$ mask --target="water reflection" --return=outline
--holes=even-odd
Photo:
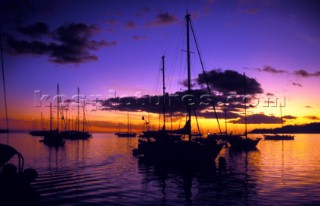
[[[320,136],[314,135],[296,135],[295,141],[261,141],[258,146],[258,150],[250,151],[237,151],[230,148],[221,150],[220,157],[225,158],[225,164],[219,163],[217,157],[216,162],[209,167],[183,167],[176,165],[157,164],[141,160],[132,156],[131,149],[137,147],[137,138],[118,138],[110,134],[94,134],[93,138],[87,141],[66,141],[65,147],[53,148],[39,143],[39,138],[23,134],[16,134],[10,133],[9,143],[25,157],[25,166],[35,168],[39,175],[33,187],[39,191],[43,205],[61,205],[65,206],[76,205],[188,205],[272,205],[276,204],[285,205],[299,205],[320,203],[320,150]],[[0,143],[7,143],[6,135],[0,135]]]
[[[158,190],[153,192],[161,194],[162,203],[171,205],[174,204],[178,205],[183,204],[191,205],[194,204],[201,205],[209,203],[219,205],[243,203],[245,205],[255,201],[254,198],[256,195],[256,175],[257,167],[254,162],[249,164],[248,159],[256,155],[257,151],[245,152],[233,151],[228,149],[223,152],[228,155],[225,165],[220,159],[218,166],[214,165],[203,167],[191,167],[184,165],[182,166],[178,164],[173,165],[169,165],[165,163],[153,162],[147,161],[143,158],[139,159],[139,172],[144,175],[143,182],[145,190],[150,192],[150,188],[156,187]]]

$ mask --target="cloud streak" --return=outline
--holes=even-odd
[[[300,83],[292,82],[292,85],[300,87],[302,87],[302,85]]]
[[[304,116],[304,118],[311,120],[320,120],[320,118],[316,116]]]
[[[264,66],[261,70],[261,68],[257,68],[256,70],[262,72],[274,73],[275,74],[288,73],[288,71],[282,70],[277,69],[273,67],[266,65],[268,66]]]
[[[292,72],[285,70],[277,69],[273,67],[269,66],[265,66],[261,69],[262,68],[256,68],[255,70],[262,72],[264,72],[276,74],[291,74],[296,76],[305,77],[303,78],[314,77],[320,77],[320,71],[317,71],[312,73],[302,69],[300,70],[296,70]],[[296,85],[294,86],[298,86],[300,85]]]
[[[143,35],[138,36],[140,35],[134,35],[132,38],[132,39],[137,41],[145,39],[147,39],[147,36]]]
[[[315,73],[310,73],[304,70],[298,70],[294,72],[295,75],[307,78],[310,77],[320,77],[320,71],[314,72]]]
[[[135,29],[136,27],[136,23],[134,21],[130,21],[126,23],[125,26],[126,29]]]
[[[261,114],[255,114],[247,116],[247,123],[250,124],[279,124],[281,123],[281,119],[278,117],[272,116],[268,116],[264,114],[260,113]],[[236,120],[230,122],[232,123],[237,124],[244,124],[245,122],[245,121],[244,117],[242,117]]]
[[[161,13],[156,16],[155,20],[154,20],[147,24],[148,27],[153,27],[164,26],[172,24],[178,22],[178,18],[174,15],[170,14],[167,12],[163,13]]]

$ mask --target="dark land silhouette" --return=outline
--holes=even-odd
[[[250,132],[251,133],[257,134],[274,133],[281,133],[300,134],[307,134],[305,133],[311,134],[320,133],[320,123],[308,123],[310,124],[298,125],[291,125],[285,126],[281,128],[267,129],[255,129]]]

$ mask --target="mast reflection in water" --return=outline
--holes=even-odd
[[[132,156],[131,151],[137,144],[137,138],[118,138],[112,134],[93,134],[94,138],[86,141],[74,141],[66,140],[65,146],[60,148],[50,147],[38,142],[40,138],[27,135],[10,133],[9,144],[17,149],[25,158],[25,167],[31,167],[37,170],[39,176],[33,186],[40,194],[42,205],[179,205],[268,205],[272,204],[289,205],[320,204],[320,176],[319,172],[320,166],[320,135],[296,135],[295,141],[261,141],[258,146],[258,150],[246,152],[242,151],[234,151],[230,148],[224,148],[216,160],[216,164],[203,168],[187,167],[177,167],[173,165],[157,164],[147,162]],[[6,144],[7,138],[6,134],[0,134],[0,143]],[[218,160],[219,156],[225,158],[226,162],[219,165]]]

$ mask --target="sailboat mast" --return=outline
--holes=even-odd
[[[1,58],[2,74],[3,87],[4,97],[5,110],[6,120],[6,129],[8,133],[9,130],[8,116],[7,107],[7,97],[6,92],[5,75],[4,66],[3,53],[2,36],[2,32],[0,29],[0,48]]]
[[[59,120],[60,106],[60,97],[59,84],[57,84],[57,130],[59,130]]]
[[[50,131],[52,131],[52,102],[50,102]]]
[[[246,87],[246,76],[244,72],[244,105],[245,103],[244,107],[244,111],[245,125],[245,136],[247,139],[247,123],[246,108],[246,103],[247,101],[246,96],[247,92]]]
[[[129,118],[129,114],[127,114],[127,131],[129,134],[130,130],[130,125]]]
[[[165,89],[166,91],[165,82],[165,64],[164,59],[165,61],[165,56],[162,56],[162,67],[163,83],[163,129],[165,132],[166,128],[166,93]]]
[[[281,125],[282,129],[283,127],[283,123],[282,110],[282,106],[280,102],[280,111]]]
[[[80,117],[79,113],[80,101],[80,96],[79,98],[80,92],[79,87],[77,88],[78,96],[77,95],[78,99],[77,112],[77,130],[79,133],[80,129]]]
[[[44,129],[43,115],[41,111],[41,125],[43,131]]]
[[[83,128],[82,132],[86,131],[85,130],[85,104],[83,107],[83,113],[82,124]]]
[[[228,134],[227,127],[227,109],[226,104],[224,109],[225,121],[225,134]],[[221,135],[221,132],[220,133]]]
[[[190,36],[189,32],[190,22],[190,14],[188,14],[184,17],[186,17],[186,27],[187,33],[186,31],[187,37],[187,63],[188,77],[187,81],[188,89],[188,94],[191,94],[191,74],[190,57]],[[191,107],[190,109],[188,105],[187,111],[188,113],[188,121],[189,127],[188,132],[189,140],[191,140]]]

